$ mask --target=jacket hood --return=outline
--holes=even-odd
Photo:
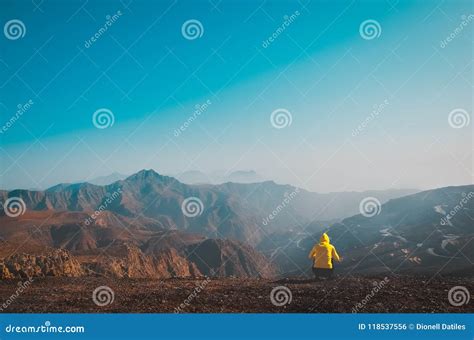
[[[330,240],[328,235],[325,233],[323,233],[320,239],[320,242],[323,243],[329,243]]]

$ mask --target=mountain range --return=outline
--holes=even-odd
[[[0,199],[4,201],[9,197],[21,197],[29,210],[39,211],[44,210],[78,212],[92,212],[105,205],[104,209],[116,215],[132,218],[149,218],[156,226],[166,230],[174,229],[201,234],[208,237],[219,238],[230,238],[256,245],[267,235],[276,232],[284,232],[291,229],[306,228],[310,222],[336,220],[353,215],[359,211],[359,202],[365,197],[376,195],[382,203],[392,198],[404,196],[415,190],[398,190],[336,193],[321,194],[308,191],[288,185],[280,185],[270,181],[250,184],[226,183],[219,185],[187,185],[171,177],[161,175],[152,170],[143,170],[125,179],[103,186],[94,185],[89,183],[60,184],[43,191],[14,190],[9,192],[0,190]],[[184,215],[182,209],[182,202],[189,197],[197,198],[203,205],[198,217],[190,218]]]
[[[215,171],[210,173],[206,173],[196,170],[192,170],[190,171],[186,171],[176,175],[175,177],[182,182],[188,184],[220,184],[228,182],[241,183],[255,183],[263,181],[263,178],[253,170],[240,170],[234,171],[229,173],[224,171]]]
[[[224,171],[215,171],[207,173],[197,170],[191,170],[176,174],[170,174],[169,177],[174,177],[184,184],[220,184],[228,182],[241,183],[255,183],[263,181],[263,178],[253,170],[239,170],[228,173]],[[110,173],[112,174],[82,180],[74,181],[66,184],[74,184],[87,182],[88,183],[103,186],[111,184],[117,181],[125,179],[130,176],[117,172]],[[47,187],[43,188],[27,188],[31,191],[39,191],[47,189]],[[1,184],[8,186],[7,182]],[[11,188],[11,190],[18,189],[16,188]]]
[[[330,235],[340,254],[344,255],[344,262],[335,265],[339,270],[350,273],[365,274],[410,274],[474,276],[474,184],[465,186],[447,187],[426,191],[391,200],[380,206],[378,211],[374,216],[368,217],[360,214],[344,219],[324,230]],[[286,263],[284,270],[290,272],[307,264],[307,255],[313,244],[320,238],[318,233],[300,240],[297,247],[291,244],[282,250],[284,259],[274,260],[280,264]]]
[[[307,252],[323,230],[328,230],[335,243],[345,255],[346,260],[340,265],[342,270],[361,272],[379,272],[396,269],[400,271],[420,268],[431,273],[461,248],[465,250],[462,254],[472,260],[472,250],[466,251],[472,238],[472,220],[465,217],[473,208],[471,201],[449,221],[453,226],[439,226],[435,221],[442,218],[440,211],[449,211],[464,194],[474,191],[473,186],[445,188],[419,193],[415,190],[398,190],[330,193],[322,194],[272,182],[207,184],[189,185],[171,177],[161,175],[152,170],[144,170],[105,186],[88,183],[60,184],[43,191],[16,190],[12,191],[0,191],[0,201],[5,202],[10,197],[20,197],[26,205],[26,212],[19,217],[0,216],[0,260],[0,273],[4,277],[21,277],[36,273],[40,275],[111,275],[121,277],[153,277],[214,276],[269,277],[287,273],[303,274],[308,266]],[[359,215],[360,202],[367,197],[376,197],[382,205],[379,215],[369,218]],[[451,260],[456,262],[456,272],[469,270],[464,261]],[[194,205],[184,206],[190,198]]]

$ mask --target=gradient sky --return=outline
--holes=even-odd
[[[451,128],[447,117],[453,109],[464,109],[472,117],[473,99],[473,39],[474,21],[468,18],[474,13],[472,1],[241,1],[90,1],[86,2],[49,0],[41,2],[0,0],[0,22],[2,27],[11,19],[21,20],[27,28],[24,37],[14,41],[0,35],[0,126],[15,116],[18,105],[33,100],[33,105],[9,128],[0,135],[0,188],[44,188],[57,183],[90,179],[115,172],[130,174],[144,168],[153,168],[160,173],[175,174],[189,170],[212,171],[254,170],[266,178],[320,192],[396,188],[429,188],[473,183],[473,122],[460,129]],[[92,122],[94,111],[105,107],[113,112],[115,124],[105,129],[97,129]],[[270,121],[270,114],[279,107],[289,110],[293,124],[281,129],[274,128]],[[204,28],[202,36],[194,40],[185,39],[181,30],[183,23],[191,19],[199,20]],[[381,26],[381,36],[368,41],[360,36],[359,26],[366,20],[376,20]],[[96,42],[86,48],[85,42],[105,24],[107,14],[123,13]],[[194,107],[208,101],[212,104],[177,137],[173,132],[192,116]],[[285,21],[284,15],[299,14],[269,46],[262,45]],[[387,102],[375,118],[354,135],[354,130],[371,115],[373,108]],[[462,24],[464,17],[468,22],[445,47],[440,43]]]

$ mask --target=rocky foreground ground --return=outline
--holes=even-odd
[[[351,312],[368,313],[404,312],[421,313],[474,313],[474,302],[470,295],[465,297],[471,301],[460,306],[453,306],[448,299],[448,293],[454,286],[463,286],[472,294],[474,286],[471,278],[437,278],[430,281],[422,278],[406,277],[387,278],[381,277],[338,277],[328,282],[316,282],[300,279],[270,280],[248,279],[169,279],[165,280],[133,279],[82,278],[47,278],[35,279],[20,291],[19,280],[0,280],[0,311],[9,313],[42,312],[70,312],[107,313],[111,312],[148,313],[234,313],[238,312],[259,313],[329,313]],[[95,299],[101,306],[97,305],[93,300],[94,290],[104,285],[111,289],[101,288],[97,290]],[[272,289],[275,289],[272,302]]]

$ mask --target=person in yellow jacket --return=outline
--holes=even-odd
[[[327,278],[331,278],[333,274],[333,259],[339,262],[342,260],[339,256],[334,246],[330,242],[329,236],[325,233],[323,233],[320,239],[320,243],[315,244],[309,254],[309,258],[313,261],[313,272],[316,279],[323,277]]]

